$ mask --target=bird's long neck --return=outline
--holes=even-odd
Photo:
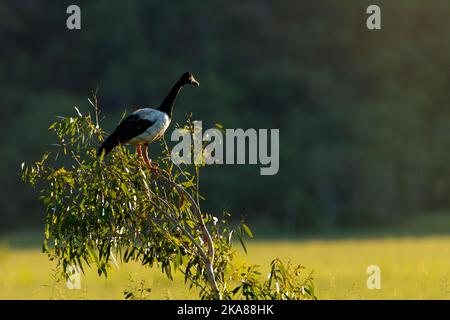
[[[170,91],[169,93],[163,101],[158,109],[159,110],[166,113],[171,119],[172,115],[172,112],[174,103],[183,85],[180,78],[180,80],[178,80]]]

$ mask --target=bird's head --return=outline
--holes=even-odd
[[[180,80],[183,85],[187,84],[196,85],[194,86],[198,86],[200,85],[199,83],[194,77],[191,73],[187,72],[181,76]]]

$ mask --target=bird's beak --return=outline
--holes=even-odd
[[[198,86],[201,84],[197,81],[197,80],[193,78],[191,81],[191,84]]]

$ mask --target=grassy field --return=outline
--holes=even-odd
[[[267,272],[268,262],[275,257],[303,264],[308,270],[314,270],[316,291],[320,299],[450,299],[450,235],[434,236],[350,238],[342,238],[323,240],[289,240],[249,241],[247,257],[242,253],[244,259],[249,262],[261,265],[263,271]],[[123,290],[130,286],[129,277],[134,278],[136,286],[140,280],[146,280],[146,285],[152,288],[151,298],[158,299],[195,298],[195,294],[186,289],[181,281],[169,282],[157,270],[144,268],[136,263],[113,267],[109,279],[99,278],[94,270],[90,270],[82,277],[80,290],[68,290],[63,282],[57,283],[51,275],[55,266],[38,248],[14,248],[4,242],[0,249],[0,299],[123,299]],[[381,290],[369,290],[366,286],[367,277],[366,270],[368,266],[375,264],[381,268]],[[176,279],[182,279],[178,273]]]

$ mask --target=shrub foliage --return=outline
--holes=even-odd
[[[199,165],[175,165],[170,158],[170,149],[162,139],[163,152],[157,159],[158,169],[149,171],[131,149],[123,146],[117,148],[105,159],[97,157],[96,152],[106,133],[100,126],[97,103],[95,98],[90,100],[95,110],[93,114],[82,114],[77,110],[73,117],[61,117],[48,128],[55,134],[57,140],[52,151],[44,153],[41,160],[31,165],[22,164],[22,179],[40,191],[40,198],[46,207],[44,252],[61,264],[65,270],[72,265],[77,265],[82,271],[87,266],[94,266],[100,275],[108,276],[108,270],[111,263],[138,261],[149,267],[157,267],[172,281],[174,272],[181,272],[188,286],[198,288],[200,299],[315,299],[311,273],[305,275],[302,266],[285,265],[278,259],[272,260],[270,273],[267,278],[258,271],[258,266],[250,266],[234,263],[236,253],[232,246],[237,238],[245,249],[244,236],[254,237],[246,224],[231,228],[227,220],[229,212],[217,217],[201,210],[202,197],[199,193]],[[192,130],[192,124],[188,118],[185,128]]]

